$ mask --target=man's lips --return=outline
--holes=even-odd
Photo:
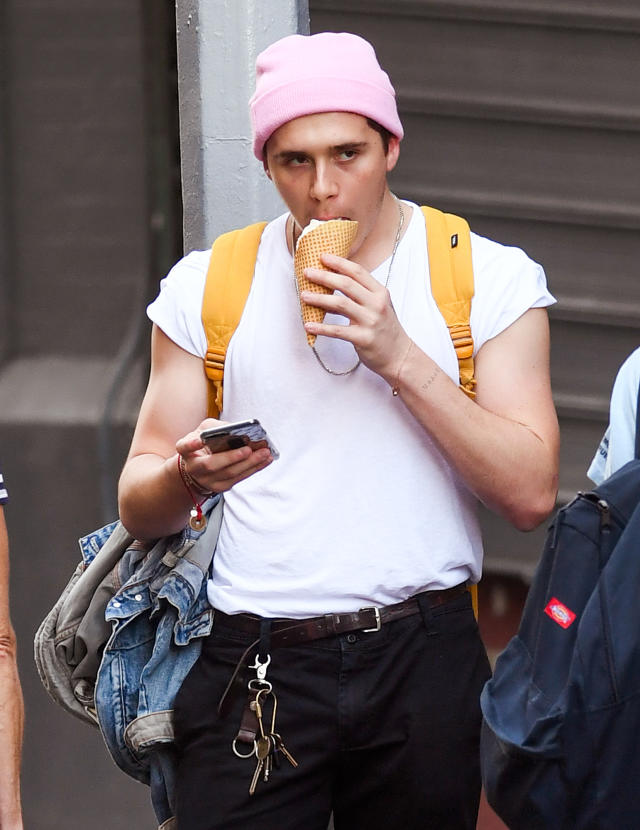
[[[349,221],[349,217],[345,216],[316,216],[312,218],[318,221],[330,221],[336,219],[345,220]]]

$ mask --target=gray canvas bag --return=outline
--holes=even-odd
[[[37,630],[34,639],[34,657],[41,682],[52,700],[71,714],[94,726],[99,726],[94,697],[96,680],[104,648],[112,632],[112,625],[104,619],[107,604],[150,553],[170,568],[196,544],[196,535],[186,532],[144,543],[133,538],[120,522],[116,521],[79,539],[82,558],[60,596]],[[208,504],[209,520],[207,536],[214,548],[222,516],[223,498]]]
[[[103,648],[110,634],[110,627],[105,620],[105,611],[108,601],[117,589],[114,584],[115,569],[127,550],[139,545],[120,522],[115,522],[79,540],[82,558],[56,603],[38,628],[34,641],[34,656],[40,678],[50,697],[67,711],[96,727],[98,723],[94,703],[94,686]]]

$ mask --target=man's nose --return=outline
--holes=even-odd
[[[337,183],[333,174],[331,165],[320,163],[315,166],[314,176],[312,184],[311,193],[312,197],[319,201],[330,197],[336,195],[337,191]]]

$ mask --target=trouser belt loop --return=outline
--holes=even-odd
[[[433,617],[432,606],[429,600],[428,593],[425,592],[416,596],[425,629],[428,635],[434,635],[436,632],[433,625]]]
[[[258,650],[258,655],[260,662],[264,662],[269,657],[271,649],[271,620],[268,618],[261,618],[260,623],[259,643]]]

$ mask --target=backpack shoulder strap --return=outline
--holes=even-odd
[[[432,294],[448,328],[458,359],[461,389],[471,398],[475,398],[475,386],[472,333],[470,327],[471,302],[474,294],[474,282],[469,225],[464,218],[426,206],[422,206],[427,232],[427,243]],[[476,619],[479,612],[478,588],[476,584],[468,585]]]
[[[476,381],[474,376],[473,341],[470,326],[471,303],[474,293],[474,283],[469,225],[462,217],[440,211],[423,205],[422,210],[425,218],[432,294],[447,325],[459,361],[460,387],[469,397],[474,398]]]
[[[208,411],[210,417],[219,417],[222,408],[224,367],[227,349],[231,338],[240,320],[251,286],[259,244],[266,222],[260,222],[222,235],[215,240],[207,273],[202,308],[202,318],[207,341],[207,350],[204,363],[206,375],[210,381]]]

